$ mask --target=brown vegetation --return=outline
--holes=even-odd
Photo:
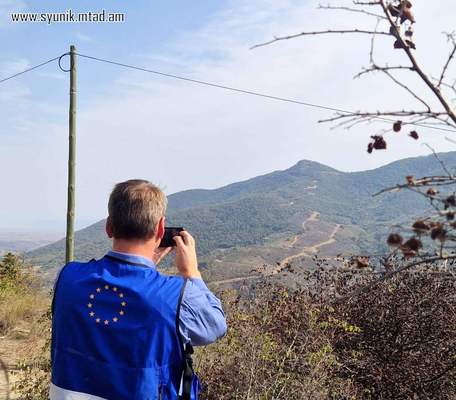
[[[452,273],[429,266],[427,269],[397,274],[389,280],[381,281],[367,268],[342,269],[329,271],[322,268],[308,273],[305,283],[296,291],[277,284],[270,278],[242,293],[227,291],[221,293],[229,324],[228,335],[215,345],[198,349],[195,356],[195,365],[203,383],[202,400],[241,399],[297,399],[328,400],[361,399],[456,399],[456,279]],[[50,374],[49,345],[49,314],[36,314],[31,331],[41,332],[41,341],[28,349],[27,357],[17,367],[15,390],[21,400],[46,400]],[[357,290],[363,287],[371,287],[369,292]],[[18,348],[25,342],[17,341]]]
[[[353,272],[345,273],[317,271],[309,275],[308,286],[296,291],[266,283],[256,288],[254,299],[241,299],[235,293],[226,294],[225,305],[229,320],[229,334],[220,343],[198,352],[197,365],[204,384],[203,399],[450,399],[456,398],[456,312],[455,276],[441,271],[433,270],[398,274],[390,281],[378,283],[369,293],[362,293],[341,303],[334,300],[372,282],[376,278],[369,273]]]
[[[40,399],[37,389],[39,381],[43,379],[43,374],[39,375],[42,367],[36,368],[35,364],[38,358],[46,358],[43,348],[50,333],[46,312],[49,306],[49,296],[44,290],[38,277],[33,270],[25,265],[21,258],[8,252],[0,263],[0,359],[2,363],[2,369],[8,369],[8,375],[1,374],[0,383],[0,398],[8,398],[8,386],[13,387],[21,399]],[[43,385],[47,385],[46,379]]]

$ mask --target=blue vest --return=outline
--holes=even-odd
[[[53,308],[51,358],[52,364],[52,383],[60,388],[94,395],[110,400],[178,400],[185,356],[179,329],[179,306],[185,283],[183,278],[162,275],[152,268],[138,264],[134,264],[108,255],[100,259],[85,263],[71,262],[62,269],[55,290]],[[199,382],[194,374],[190,399],[196,400]]]

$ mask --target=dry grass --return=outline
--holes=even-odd
[[[33,363],[35,359],[42,357],[43,351],[49,337],[49,325],[46,320],[46,313],[49,308],[50,298],[47,292],[43,290],[40,280],[34,272],[24,264],[20,258],[8,253],[0,262],[0,359],[9,371],[9,385],[20,389],[23,381],[32,382],[35,376],[39,377],[39,368],[33,372],[33,377],[25,377],[30,368],[24,368],[23,359]],[[7,394],[5,377],[0,378],[0,399]],[[20,390],[10,394],[12,399],[26,399]],[[32,399],[36,399],[35,393],[27,389]],[[42,381],[46,383],[46,378]]]
[[[31,333],[35,325],[36,318],[44,313],[49,304],[49,298],[43,293],[38,293],[32,290],[26,290],[10,287],[0,292],[0,334],[9,336],[14,335],[21,337],[25,333]]]

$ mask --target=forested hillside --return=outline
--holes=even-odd
[[[374,170],[351,173],[341,172],[312,161],[301,161],[287,170],[274,172],[213,190],[189,190],[170,195],[167,217],[168,225],[183,225],[196,236],[202,266],[210,267],[214,260],[211,256],[216,252],[231,250],[240,251],[245,248],[265,245],[290,238],[297,234],[317,236],[319,231],[323,232],[325,225],[338,224],[346,229],[339,251],[376,252],[385,248],[385,235],[392,225],[406,221],[424,212],[429,206],[425,199],[407,191],[373,197],[375,193],[383,188],[405,181],[405,175],[431,175],[440,173],[441,166],[435,156],[420,157],[402,160]],[[104,232],[103,220],[76,233],[75,253],[77,259],[83,260],[102,256],[109,248],[110,244]],[[47,270],[62,265],[64,258],[64,240],[48,245],[26,254],[28,259]],[[311,232],[304,231],[303,221],[313,212],[319,213],[318,221],[313,224]],[[456,151],[439,155],[450,168],[456,165]],[[270,260],[263,258],[264,262],[276,263],[281,255],[276,253]],[[224,276],[230,275],[225,271]]]

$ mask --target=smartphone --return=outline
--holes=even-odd
[[[163,237],[160,243],[159,247],[172,247],[176,245],[175,241],[173,239],[174,236],[179,235],[180,232],[184,230],[184,228],[182,227],[165,227],[165,232]]]

